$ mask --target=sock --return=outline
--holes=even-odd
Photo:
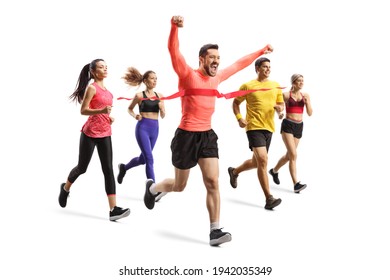
[[[219,229],[219,222],[214,222],[210,224],[210,231],[212,231],[216,229]]]
[[[156,191],[156,184],[154,183],[150,186],[149,191],[154,195],[155,195],[159,192]]]

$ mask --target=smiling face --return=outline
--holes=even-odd
[[[301,76],[295,80],[293,84],[294,89],[297,90],[301,90],[303,88],[304,84],[304,80],[303,76]]]
[[[213,77],[217,74],[220,58],[219,51],[216,49],[209,49],[208,48],[206,56],[201,56],[199,57],[200,61],[200,69],[202,70],[203,74]]]
[[[267,79],[269,78],[271,71],[271,69],[270,62],[266,61],[263,61],[256,69],[256,71],[260,80]]]

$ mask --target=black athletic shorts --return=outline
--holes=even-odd
[[[268,152],[271,142],[273,133],[267,130],[250,130],[246,132],[249,143],[249,147],[252,151],[254,147],[266,147],[267,151]]]
[[[189,169],[197,165],[199,158],[212,158],[214,157],[219,158],[218,153],[218,146],[217,142],[218,138],[217,134],[213,130],[198,132],[194,132],[183,130],[177,127],[177,129],[171,143],[172,159],[172,163],[176,168],[181,169]]]
[[[295,122],[291,120],[287,119],[283,119],[281,126],[281,133],[283,132],[293,134],[293,136],[298,139],[299,139],[302,137],[303,129],[303,122]]]

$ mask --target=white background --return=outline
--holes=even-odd
[[[21,1],[2,1],[0,5],[1,63],[1,196],[1,279],[257,279],[263,276],[212,276],[214,266],[272,266],[273,272],[264,279],[388,279],[389,228],[388,133],[388,75],[389,56],[388,27],[390,23],[384,1],[265,1],[259,0],[225,1],[157,1],[100,1]],[[233,236],[233,241],[214,249],[208,245],[209,222],[205,204],[205,190],[198,167],[193,169],[186,190],[182,193],[170,193],[151,211],[144,207],[143,198],[145,174],[142,166],[128,172],[122,185],[117,185],[118,205],[131,208],[131,216],[114,223],[108,221],[108,207],[98,156],[95,152],[88,171],[74,183],[66,209],[60,208],[57,201],[59,186],[77,162],[80,128],[87,118],[79,114],[80,106],[69,102],[81,68],[95,58],[104,58],[110,68],[106,84],[115,97],[132,97],[136,90],[126,87],[121,78],[127,66],[136,66],[142,73],[152,68],[158,75],[157,91],[169,96],[177,91],[177,77],[172,68],[167,47],[171,16],[184,15],[184,28],[179,31],[180,48],[189,65],[198,66],[198,49],[205,43],[219,43],[221,59],[220,68],[224,68],[243,56],[271,43],[275,50],[270,56],[272,68],[271,78],[288,87],[290,75],[297,72],[305,76],[305,89],[311,96],[314,113],[312,117],[305,116],[304,134],[298,152],[298,175],[309,187],[299,195],[293,193],[287,166],[280,171],[281,186],[271,185],[273,195],[284,200],[273,212],[264,210],[264,199],[254,170],[240,175],[238,189],[230,188],[227,172],[228,166],[236,166],[251,156],[244,131],[238,127],[231,109],[232,100],[218,99],[212,125],[219,136],[220,158],[221,226]],[[180,100],[166,101],[167,115],[160,123],[160,135],[154,151],[156,180],[174,176],[169,145],[180,118]],[[126,112],[128,101],[115,101],[112,115],[116,118],[113,128],[114,166],[139,154],[134,134],[135,122]],[[198,277],[119,276],[120,268],[172,268],[176,265],[180,268],[201,268],[210,272]],[[254,66],[250,66],[220,85],[220,93],[236,91],[242,83],[255,78]],[[279,133],[280,122],[276,120],[276,129],[269,154],[269,165],[273,166],[285,150]]]

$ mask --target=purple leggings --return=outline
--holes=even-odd
[[[141,150],[141,155],[130,160],[130,162],[125,165],[125,169],[127,170],[136,166],[146,164],[146,175],[147,179],[153,179],[155,182],[154,165],[154,161],[152,151],[155,145],[159,132],[159,124],[157,119],[142,118],[137,124],[136,127],[135,134],[137,142]]]

